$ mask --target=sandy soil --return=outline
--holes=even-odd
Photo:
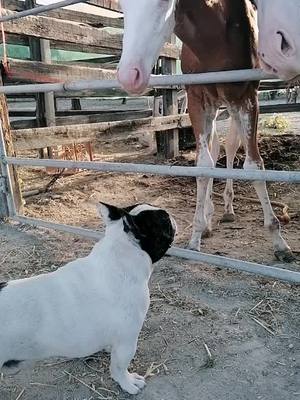
[[[139,399],[172,400],[182,399],[229,400],[291,400],[300,398],[300,353],[299,288],[272,280],[166,257],[156,265],[151,282],[151,307],[139,341],[138,351],[131,368],[148,376],[146,389],[139,395]],[[25,214],[64,223],[95,228],[102,227],[92,202],[101,200],[121,205],[144,201],[167,208],[176,218],[179,228],[177,243],[184,246],[189,238],[195,202],[195,181],[191,179],[137,176],[82,172],[59,179],[50,192],[26,199]],[[106,354],[97,354],[86,359],[68,361],[48,360],[13,375],[0,375],[0,400],[46,400],[129,399],[110,378],[108,369],[109,359]],[[0,227],[0,281],[50,271],[77,257],[85,255],[93,245],[91,241],[65,234],[3,223]],[[248,184],[235,183],[238,199],[235,203],[236,221],[230,224],[219,223],[223,210],[222,199],[215,195],[216,212],[213,237],[204,241],[202,251],[279,266],[274,258],[270,241],[263,229],[262,212],[259,204],[244,199],[256,196]],[[300,209],[300,189],[296,185],[272,184],[269,188],[271,198],[290,205],[291,223],[283,227],[283,232],[299,261],[300,247],[299,213]],[[125,143],[103,143],[96,153],[97,159],[130,160],[136,162],[155,162],[155,158],[147,153],[133,138]],[[42,171],[32,168],[23,171],[21,176],[26,190],[43,187],[52,179]],[[285,168],[299,169],[299,160],[286,160],[289,150],[284,151],[280,143],[276,164]],[[193,160],[193,153],[183,153],[174,163],[187,164]],[[290,265],[279,265],[299,271],[300,263],[296,261]],[[215,192],[220,194],[225,184],[216,181]],[[294,144],[299,146],[299,137],[294,137]],[[280,207],[275,212],[281,213]]]

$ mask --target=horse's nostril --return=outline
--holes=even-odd
[[[139,69],[135,68],[136,76],[135,80],[138,81],[140,77],[140,73]]]
[[[289,56],[291,53],[293,49],[291,45],[288,41],[285,35],[282,31],[278,31],[276,32],[281,38],[281,50],[284,55]]]

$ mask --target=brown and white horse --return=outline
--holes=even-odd
[[[259,54],[262,61],[261,66],[268,72],[272,72],[278,74],[281,78],[286,80],[291,79],[300,74],[300,0],[255,0],[258,10],[259,42]]]
[[[175,27],[175,11],[177,3],[182,0],[120,0],[121,5],[124,12],[125,24],[124,48],[120,65],[120,80],[129,92],[140,93],[146,88],[150,75],[152,67],[158,55],[160,49]],[[258,8],[259,44],[259,54],[261,61],[261,66],[268,72],[276,73],[283,79],[288,80],[300,75],[300,0],[250,0]],[[196,0],[200,3],[213,4],[219,0]]]
[[[139,93],[144,90],[153,64],[163,43],[175,27],[175,32],[183,42],[182,57],[181,57],[183,73],[190,73],[255,68],[259,63],[256,44],[257,39],[256,24],[256,15],[253,4],[248,0],[138,0],[120,0],[124,13],[125,31],[122,56],[119,66],[119,80],[128,92]],[[214,167],[219,153],[219,144],[215,129],[215,122],[218,109],[222,104],[226,105],[231,116],[231,128],[226,142],[227,167],[232,168],[235,155],[241,140],[246,152],[245,169],[263,169],[263,162],[259,153],[257,138],[258,103],[257,96],[258,82],[245,82],[232,84],[196,85],[187,87],[189,112],[197,144],[197,166]],[[211,197],[212,191],[212,180],[200,177],[197,181],[197,203],[193,226],[193,231],[189,246],[192,250],[200,250],[201,238],[211,232],[211,224],[214,207]],[[280,231],[280,224],[272,209],[265,182],[255,182],[253,183],[263,208],[265,225],[271,235],[275,254],[278,259],[289,262],[292,258],[292,254]],[[225,207],[224,220],[234,220],[233,200],[234,196],[232,181],[228,179],[224,193]],[[155,23],[149,28],[149,20]]]

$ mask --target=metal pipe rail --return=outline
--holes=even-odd
[[[265,80],[278,80],[277,76],[267,74],[259,69],[247,69],[243,70],[213,72],[194,74],[172,75],[159,75],[161,76],[152,75],[150,79],[148,87],[150,88],[157,87],[172,87],[176,88],[179,86],[200,84],[199,85],[222,83]],[[0,93],[9,94],[37,93],[42,92],[63,92],[89,90],[114,89],[122,89],[122,87],[117,80],[80,80],[61,83],[31,84],[20,85],[2,86],[0,88]]]
[[[172,247],[167,253],[168,255],[181,258],[192,261],[199,262],[226,269],[231,269],[280,280],[296,284],[300,284],[300,273],[293,271],[275,267],[233,259],[221,256],[212,255],[176,247]],[[72,234],[78,235],[95,240],[99,240],[103,235],[103,233],[92,230],[61,224],[55,223],[33,218],[18,216],[11,217],[12,221],[37,227],[42,227],[48,229],[58,230]]]
[[[85,0],[64,0],[59,2],[46,5],[37,6],[37,7],[12,14],[0,17],[0,23],[6,22],[33,15],[37,15],[48,11],[60,8],[67,6],[74,5],[78,3],[85,2]]]
[[[45,167],[70,168],[83,169],[97,171],[123,173],[135,173],[161,175],[170,176],[193,177],[204,177],[224,179],[229,179],[255,181],[270,181],[277,182],[300,183],[300,171],[283,171],[261,170],[249,170],[217,168],[197,167],[172,166],[160,165],[139,164],[110,162],[102,162],[74,161],[47,159],[31,159],[11,157],[3,157],[2,162],[11,165]]]
[[[43,160],[6,157],[5,147],[1,130],[0,132],[0,161],[2,172],[7,178],[9,185],[9,210],[10,218],[14,221],[38,227],[58,230],[87,237],[96,240],[102,236],[100,232],[16,215],[9,173],[8,165],[53,167],[66,168],[77,168],[102,171],[133,173],[144,173],[173,176],[200,177],[265,181],[276,181],[300,183],[300,172],[245,170],[247,171],[212,168],[187,167],[171,166],[115,163],[78,162],[55,160]],[[172,247],[167,254],[173,256],[204,263],[227,269],[232,269],[299,284],[300,280],[300,273],[288,270],[208,254]],[[232,82],[253,81],[278,78],[258,70],[249,70],[226,71],[197,74],[154,76],[150,78],[149,87],[175,87],[194,84],[212,84]],[[0,93],[8,94],[50,92],[62,92],[86,90],[116,89],[122,87],[117,80],[87,80],[61,83],[47,84],[13,85],[0,88]],[[1,17],[0,22],[6,22],[31,15],[35,15],[55,9],[79,3],[86,0],[65,0],[56,3],[40,6],[32,9]]]

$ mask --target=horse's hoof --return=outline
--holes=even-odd
[[[221,219],[220,222],[223,223],[230,223],[235,221],[235,214],[231,213],[225,213]]]
[[[287,250],[279,250],[274,252],[274,254],[277,260],[281,261],[279,262],[290,263],[296,261],[296,258],[290,249],[285,249]]]
[[[186,248],[189,250],[200,252],[200,244],[196,244],[194,241],[190,241]]]
[[[201,236],[203,239],[210,238],[214,235],[213,234],[212,230],[208,229],[206,229],[202,234],[202,236]]]

